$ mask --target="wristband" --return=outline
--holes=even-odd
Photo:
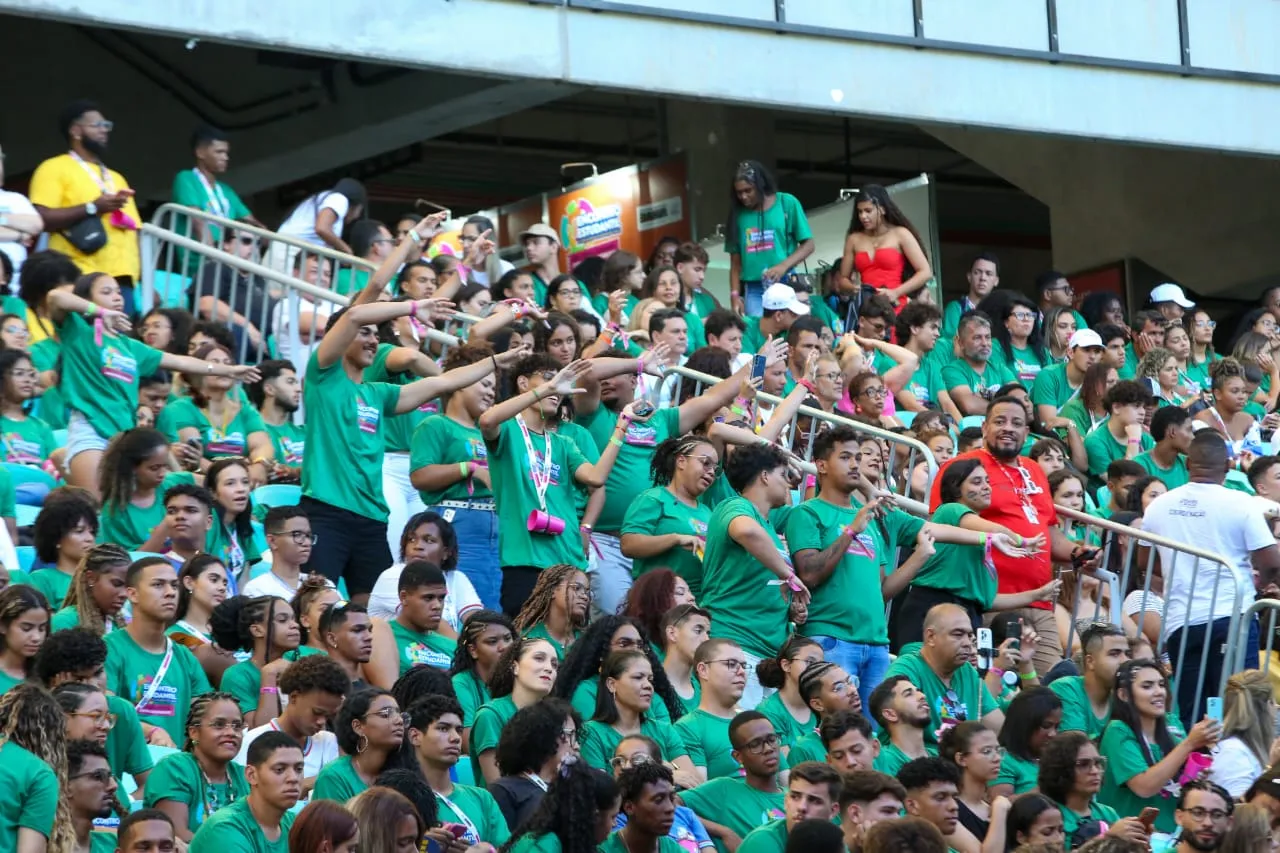
[[[617,446],[620,448],[624,446],[624,442],[616,436],[611,436],[609,443]]]
[[[90,302],[88,307],[85,312],[85,316],[89,317],[93,317],[97,314],[99,310],[99,306],[94,303]]]
[[[593,531],[593,526],[589,524],[580,524],[580,530]]]
[[[1004,673],[1007,671],[993,665],[989,667],[988,672],[989,674],[993,674],[999,679],[1003,679]]]
[[[416,244],[420,244],[423,238],[417,233],[415,229],[411,229],[407,232],[407,236]]]
[[[735,405],[730,408],[731,413],[736,415],[745,417],[748,414],[745,410],[737,405]]]
[[[1038,674],[1034,671],[1027,673],[1019,673],[1018,675],[1021,680],[1028,681],[1034,680],[1038,678]]]
[[[470,477],[470,470],[469,463],[465,461],[458,462],[460,477],[465,478]]]
[[[533,388],[532,392],[536,401],[540,401],[541,397],[539,393],[539,388]]]
[[[277,687],[262,686],[259,692],[262,693],[278,695],[279,691]]]
[[[1127,440],[1127,444],[1132,445],[1140,445],[1141,441],[1137,439],[1132,438]]]
[[[265,465],[268,460],[264,457],[255,457],[251,459],[251,464],[261,464]]]
[[[409,310],[408,315],[411,318],[416,318],[417,308],[416,301],[411,301]]]
[[[979,533],[980,539],[979,545],[984,548],[987,546],[989,540],[988,538],[988,534],[984,532]]]

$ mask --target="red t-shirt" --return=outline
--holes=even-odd
[[[940,486],[942,473],[958,459],[978,458],[986,471],[992,488],[991,506],[979,516],[1025,537],[1045,536],[1045,548],[1034,557],[1013,558],[993,548],[992,553],[998,576],[998,592],[1004,594],[1023,592],[1036,589],[1051,581],[1052,575],[1050,527],[1058,522],[1047,479],[1038,464],[1026,457],[1019,457],[1018,462],[1027,473],[1025,478],[1015,466],[1001,464],[988,451],[980,449],[968,452],[952,459],[941,467],[930,494],[930,512],[936,511],[940,503]],[[1049,602],[1035,602],[1031,607],[1052,610],[1054,606]],[[1028,503],[1033,508],[1036,521],[1030,520],[1023,506]]]

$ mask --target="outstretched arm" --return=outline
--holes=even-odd
[[[450,316],[453,312],[452,303],[429,299],[408,302],[370,302],[354,305],[340,315],[336,321],[331,320],[316,350],[317,361],[322,368],[331,366],[339,361],[349,345],[356,339],[362,326],[375,325],[404,316]]]
[[[487,359],[453,369],[438,376],[432,376],[418,380],[402,387],[396,409],[397,414],[413,411],[429,401],[474,383],[500,368],[509,366],[525,354],[522,350],[510,350],[501,354],[491,356]]]
[[[424,245],[434,234],[447,215],[441,210],[422,219],[400,240],[380,266],[374,271],[365,287],[354,298],[350,303],[352,307],[365,304],[377,302],[389,282],[397,275],[410,251],[416,246]]]

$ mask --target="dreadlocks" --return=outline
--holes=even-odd
[[[63,603],[63,607],[75,606],[79,625],[101,635],[106,633],[106,617],[94,601],[92,591],[95,584],[105,583],[104,576],[118,567],[128,567],[131,562],[131,557],[128,551],[116,544],[98,544],[89,549],[78,565]],[[109,616],[112,629],[122,629],[125,623],[119,612]]]
[[[554,606],[557,592],[562,584],[576,573],[583,572],[579,567],[567,564],[558,564],[545,569],[539,575],[533,590],[515,618],[514,625],[517,632],[522,634],[537,625],[545,622]],[[585,616],[575,621],[568,603],[569,590],[566,585],[563,595],[564,600],[562,605],[567,619],[575,630],[581,629],[585,624]]]
[[[23,682],[12,688],[0,698],[0,738],[14,743],[36,756],[54,770],[60,791],[67,791],[68,779],[66,760],[65,720],[60,707],[49,692],[42,687],[30,682]],[[75,834],[66,798],[59,797],[54,824],[47,850],[51,853],[71,853],[75,848]]]

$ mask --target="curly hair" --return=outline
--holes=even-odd
[[[617,785],[608,774],[589,767],[581,760],[573,759],[564,762],[535,811],[501,848],[499,853],[509,853],[518,840],[527,835],[535,837],[551,833],[556,836],[564,853],[596,853],[595,827],[601,811],[612,809],[619,796]]]
[[[560,738],[566,720],[572,720],[576,730],[581,731],[583,719],[567,700],[551,696],[517,711],[502,729],[494,757],[503,776],[517,776],[524,773],[538,773],[558,751]]]
[[[550,647],[551,643],[541,638],[532,638],[520,637],[513,642],[499,658],[495,665],[487,683],[491,698],[495,699],[511,695],[515,685],[515,668],[526,652],[541,643]]]
[[[434,793],[420,771],[396,768],[380,772],[374,781],[377,786],[389,788],[404,796],[412,803],[429,827],[439,826],[438,804]]]
[[[1042,749],[1039,760],[1038,785],[1041,793],[1058,803],[1065,803],[1068,795],[1075,786],[1077,756],[1082,748],[1092,742],[1087,735],[1078,731],[1066,731],[1049,740]]]
[[[33,531],[33,542],[38,558],[45,563],[56,564],[58,557],[58,546],[63,537],[72,532],[83,521],[96,536],[99,529],[98,508],[91,500],[76,493],[67,492],[54,501],[47,499],[35,521]]]
[[[569,650],[560,666],[551,694],[571,701],[578,685],[598,675],[601,671],[606,657],[610,654],[613,635],[624,625],[632,625],[639,633],[641,645],[638,651],[648,659],[653,669],[653,682],[655,693],[666,705],[673,721],[684,714],[683,703],[671,685],[660,660],[652,650],[647,633],[642,625],[630,617],[606,615],[591,623]]]
[[[863,853],[946,853],[949,848],[946,840],[934,824],[922,818],[907,817],[895,820],[877,822],[868,829],[865,835],[862,848]]]
[[[282,695],[287,696],[312,692],[321,692],[341,697],[351,692],[351,680],[339,664],[325,654],[314,654],[303,657],[292,663],[282,672],[278,680],[278,687]]]
[[[634,802],[642,796],[645,787],[663,781],[674,785],[672,771],[662,764],[655,762],[646,762],[629,766],[618,775],[616,782],[619,789],[621,803]]]
[[[227,701],[233,704],[239,711],[239,701],[235,695],[222,691],[212,691],[192,698],[184,727],[185,738],[182,749],[186,752],[192,752],[194,748],[194,740],[191,735],[191,731],[200,727],[207,712],[212,705],[220,701]]]
[[[63,607],[75,607],[79,624],[100,634],[105,634],[107,617],[94,602],[91,589],[94,583],[99,582],[102,576],[121,566],[127,569],[132,560],[129,552],[119,545],[107,543],[96,545],[89,549],[78,565],[63,603]],[[125,623],[122,615],[118,612],[109,616],[113,629],[123,628]]]
[[[568,564],[557,564],[545,569],[540,573],[533,589],[514,620],[514,629],[522,634],[537,625],[546,621],[555,603],[556,593],[560,585],[575,574],[584,572],[581,568]],[[587,623],[584,616],[581,621],[574,624],[573,629],[581,629]],[[564,596],[566,600],[565,609],[569,609],[567,605],[568,589]],[[569,618],[573,619],[572,614],[568,614]]]
[[[65,722],[62,710],[49,692],[41,686],[28,681],[14,686],[0,698],[0,737],[25,749],[49,766],[55,773],[60,791],[67,791],[68,779],[66,753]],[[69,853],[75,849],[75,834],[67,799],[59,796],[52,832],[49,837],[48,852],[53,853]]]
[[[52,611],[44,595],[37,589],[27,585],[17,584],[6,587],[0,594],[0,625],[6,629],[23,614],[32,610],[44,610],[47,619],[51,618]],[[34,658],[25,661],[25,668],[29,676],[32,669]],[[0,633],[0,650],[5,650],[5,635]]]
[[[48,636],[33,661],[32,675],[48,688],[59,676],[85,670],[93,671],[104,666],[107,656],[107,647],[101,636],[82,626],[57,631]],[[1,602],[4,594],[0,594]]]
[[[426,664],[416,664],[395,681],[390,692],[402,709],[406,709],[421,697],[429,695],[438,695],[456,698],[456,694],[448,674],[442,670]]]
[[[649,640],[662,644],[664,635],[662,624],[664,618],[674,605],[673,598],[677,575],[670,568],[656,568],[646,572],[637,579],[628,591],[622,609],[622,614],[642,626],[642,635],[647,635]]]
[[[277,596],[269,595],[250,598],[241,594],[227,599],[214,608],[210,621],[210,633],[215,644],[226,651],[253,650],[256,644],[252,631],[253,626],[265,623],[265,659],[269,662],[280,655],[272,653],[291,650],[272,648],[276,609],[286,610],[289,606]]]
[[[459,636],[454,656],[449,671],[450,676],[466,673],[478,678],[477,662],[470,649],[476,645],[487,628],[497,625],[506,628],[514,638],[515,630],[511,619],[503,613],[491,610],[481,610],[475,612],[468,617]]]

